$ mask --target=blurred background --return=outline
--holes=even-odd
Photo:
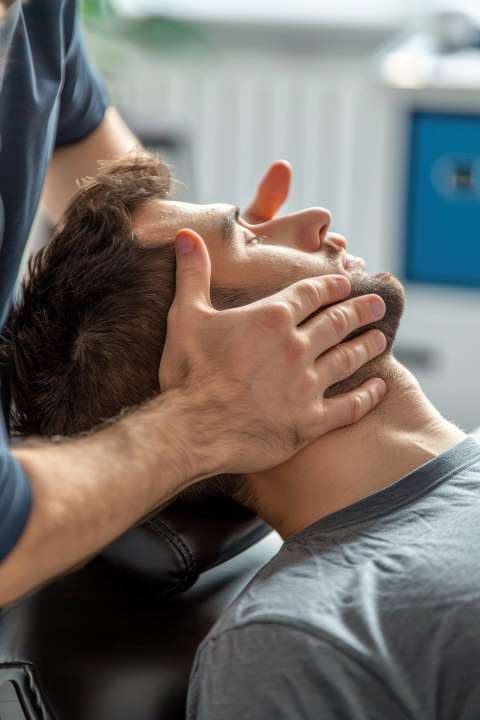
[[[230,202],[245,207],[268,164],[281,157],[293,163],[295,180],[287,211],[321,204],[333,212],[333,228],[347,236],[352,254],[363,256],[371,273],[391,269],[407,286],[407,310],[397,344],[397,356],[414,371],[428,395],[447,417],[469,430],[480,424],[480,378],[477,370],[480,345],[480,2],[425,0],[261,0],[83,0],[83,12],[90,48],[107,82],[114,103],[147,146],[160,150],[176,167],[176,174],[185,184],[180,197],[196,202]]]

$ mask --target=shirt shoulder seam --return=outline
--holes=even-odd
[[[394,698],[396,706],[399,699],[389,683],[387,673],[382,674],[366,664],[362,658],[350,648],[328,634],[309,624],[301,621],[294,626],[286,618],[278,617],[250,620],[222,630],[215,636],[206,638],[199,648],[193,670],[192,677],[198,673],[200,657],[204,652],[208,652],[208,646],[215,644],[226,636],[232,634],[239,633],[241,630],[255,626],[274,626],[287,629],[294,634],[308,635],[322,642],[331,649],[340,654],[359,667],[376,683],[380,684],[388,694]]]
[[[293,634],[297,634],[309,635],[318,639],[329,645],[360,665],[364,667],[362,660],[356,653],[352,653],[350,648],[332,636],[307,622],[297,621],[293,625],[290,619],[280,616],[269,618],[257,619],[244,621],[233,626],[226,628],[211,636],[206,638],[199,648],[199,652],[209,645],[217,642],[227,635],[239,633],[240,631],[256,626],[275,626],[279,628],[287,629]]]

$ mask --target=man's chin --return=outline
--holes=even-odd
[[[352,285],[352,290],[350,298],[373,293],[379,295],[384,299],[386,307],[386,313],[383,319],[377,322],[364,326],[350,335],[347,339],[359,336],[368,329],[375,328],[383,332],[387,340],[386,350],[380,356],[369,362],[349,378],[328,388],[324,397],[332,397],[355,389],[368,379],[375,377],[382,377],[387,383],[389,378],[389,371],[388,366],[390,353],[398,330],[405,303],[405,294],[403,286],[397,278],[390,273],[382,273],[372,276],[364,272],[355,271],[348,274]]]
[[[405,305],[405,292],[401,283],[392,273],[384,272],[371,276],[363,271],[350,273],[349,276],[352,286],[350,297],[356,297],[372,293],[379,295],[383,298],[386,306],[385,316],[379,321],[363,327],[351,334],[349,338],[356,337],[371,328],[376,328],[382,331],[387,339],[386,353],[391,350],[397,333]]]

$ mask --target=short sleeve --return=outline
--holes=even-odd
[[[6,441],[6,435],[4,431],[3,418],[0,417],[0,562],[10,553],[22,535],[30,514],[32,503],[32,493],[29,479],[19,463],[9,450]]]
[[[413,716],[406,713],[389,690],[384,678],[380,678],[360,663],[326,641],[312,634],[287,625],[254,623],[247,626],[225,631],[221,636],[206,641],[198,652],[190,681],[187,720],[312,720],[342,718],[353,720],[384,720],[388,717],[404,720]]]
[[[102,120],[106,109],[111,103],[103,80],[88,58],[83,31],[79,17],[77,1],[71,0],[66,5],[65,12],[72,13],[72,17],[65,20],[65,28],[71,27],[71,35],[65,38],[66,46],[65,51],[64,78],[61,95],[56,140],[56,146],[76,142],[81,140],[95,130]]]

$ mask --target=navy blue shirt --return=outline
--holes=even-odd
[[[3,325],[9,308],[22,256],[39,200],[48,164],[56,146],[76,142],[89,135],[100,124],[109,103],[102,83],[87,60],[78,15],[78,3],[73,0],[30,0],[26,4],[14,3],[0,27],[0,330]],[[4,422],[0,411],[0,561],[6,556],[21,536],[31,509],[31,490],[28,478],[8,449]]]

